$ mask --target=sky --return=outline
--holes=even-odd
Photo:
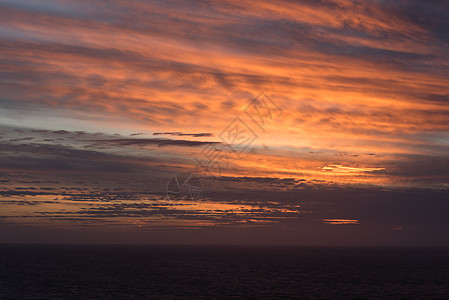
[[[98,243],[322,245],[449,245],[449,98],[449,2],[441,0],[358,0],[197,1],[189,0],[139,1],[0,0],[0,243]]]

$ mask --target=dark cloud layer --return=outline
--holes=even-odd
[[[91,140],[92,142],[99,143],[105,145],[119,145],[126,146],[135,145],[140,146],[151,145],[155,145],[159,147],[168,146],[186,146],[195,147],[202,146],[210,144],[220,144],[220,142],[207,142],[197,141],[181,140],[161,139],[155,138],[153,139],[121,139],[99,140]]]

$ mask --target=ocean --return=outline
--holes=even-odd
[[[314,247],[172,246],[60,245],[0,245],[0,299],[239,299],[274,299],[285,298],[308,299],[449,299],[449,248],[339,247]]]

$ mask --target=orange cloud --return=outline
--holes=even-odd
[[[360,224],[359,220],[353,219],[322,219],[322,222],[326,224],[337,225],[356,225]]]

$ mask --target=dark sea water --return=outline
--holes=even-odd
[[[70,246],[2,245],[0,249],[0,299],[140,299],[144,298],[169,299],[182,299],[247,298],[256,299],[271,298],[330,299],[449,299],[449,249],[435,248],[332,248],[300,247],[252,247],[134,246]]]

